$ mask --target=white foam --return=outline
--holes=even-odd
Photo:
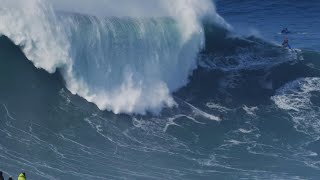
[[[194,106],[189,103],[185,102],[188,106],[189,105],[192,109],[194,114],[198,116],[201,116],[210,120],[218,121],[222,121],[223,120],[219,117],[205,112]]]
[[[276,95],[273,96],[272,99],[274,101],[278,108],[289,111],[288,112],[295,124],[295,128],[299,131],[309,135],[315,138],[319,138],[320,128],[320,120],[319,122],[320,114],[320,109],[312,103],[311,98],[313,92],[320,92],[320,78],[314,77],[316,78],[301,78],[291,82],[285,85],[278,90],[277,91]]]
[[[240,128],[239,130],[241,133],[248,134],[252,132],[252,130],[248,130]]]
[[[233,145],[239,145],[245,143],[240,141],[239,141],[231,139],[231,140],[226,141],[230,143]]]
[[[56,19],[53,10],[48,6],[46,2],[38,0],[30,0],[26,1],[20,0],[1,0],[0,17],[1,21],[0,26],[0,33],[10,38],[14,43],[23,47],[23,50],[26,55],[34,64],[38,68],[42,68],[53,74],[56,68],[64,65],[69,61],[68,52],[69,47],[63,32]]]
[[[206,106],[212,109],[214,109],[225,112],[232,110],[228,108],[212,102],[208,102],[207,104],[206,102]]]
[[[254,116],[256,115],[255,112],[256,111],[258,110],[258,107],[254,106],[253,107],[249,107],[245,105],[241,108],[243,108],[243,110],[245,110],[247,114]]]

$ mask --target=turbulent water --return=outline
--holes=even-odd
[[[76,1],[48,0],[0,0],[0,83],[0,169],[5,175],[16,177],[19,172],[24,171],[29,179],[227,179],[318,179],[320,175],[320,62],[319,28],[320,3],[316,1],[301,2],[271,1],[264,2],[249,0],[245,2],[237,2],[229,0],[212,2],[208,0],[125,0],[121,1],[83,0]],[[285,36],[289,37],[291,50],[282,48],[281,43]],[[282,27],[288,27],[291,33],[287,35],[280,34]]]

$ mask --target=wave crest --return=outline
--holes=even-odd
[[[117,113],[144,113],[148,111],[158,112],[165,105],[170,107],[176,104],[170,94],[187,83],[188,77],[196,65],[196,56],[204,41],[204,35],[200,21],[201,17],[210,14],[216,21],[223,22],[220,16],[215,13],[214,7],[209,0],[196,1],[192,0],[179,0],[172,3],[168,1],[154,1],[154,4],[147,2],[148,6],[142,4],[142,8],[147,8],[156,5],[160,5],[159,12],[154,12],[150,14],[141,14],[137,15],[126,8],[116,12],[95,14],[99,7],[108,7],[100,1],[91,2],[90,8],[85,9],[70,7],[71,1],[57,1],[31,0],[27,2],[20,0],[5,0],[0,11],[0,17],[3,21],[0,26],[0,33],[10,38],[15,44],[20,45],[27,58],[31,60],[36,67],[44,69],[51,73],[55,72],[59,68],[65,80],[67,88],[73,93],[77,94],[94,103],[101,109],[107,109]],[[108,1],[107,5],[117,4],[117,1]],[[76,5],[85,7],[85,0]]]

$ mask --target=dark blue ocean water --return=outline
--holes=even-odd
[[[170,108],[166,107],[158,114],[134,115],[118,114],[108,111],[101,111],[93,104],[67,90],[61,71],[51,74],[37,68],[26,58],[21,49],[4,36],[0,37],[0,168],[6,176],[16,177],[19,172],[26,171],[28,179],[63,179],[165,179],[180,180],[243,179],[319,179],[320,175],[320,57],[319,50],[320,10],[319,1],[225,1],[216,1],[217,12],[232,26],[231,30],[204,22],[205,46],[198,56],[197,61],[198,66],[190,77],[188,84],[172,94],[177,106]],[[285,35],[278,34],[285,25],[292,33],[287,35],[294,50],[283,49],[280,45]]]
[[[299,1],[295,0],[291,1],[278,1],[274,0],[268,1],[260,1],[250,0],[242,1],[222,0],[218,0],[216,4],[219,13],[234,27],[235,31],[241,34],[253,34],[272,42],[281,44],[283,37],[280,33],[283,28],[287,27],[292,33],[288,34],[289,40],[294,48],[299,48],[310,49],[319,51],[319,41],[320,35],[319,31],[320,22],[318,18],[320,15],[320,2],[316,0],[304,1]]]

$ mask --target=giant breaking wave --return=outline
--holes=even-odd
[[[91,1],[84,0],[78,1],[14,0],[1,0],[0,17],[0,34],[4,35],[11,39],[15,44],[20,46],[28,59],[32,61],[37,68],[41,68],[51,73],[58,69],[65,81],[67,87],[73,94],[77,94],[90,102],[94,103],[101,109],[111,110],[116,113],[145,113],[146,111],[159,112],[163,106],[173,107],[175,103],[170,94],[187,83],[188,77],[196,65],[196,57],[204,42],[204,38],[201,20],[204,16],[209,17],[216,22],[224,23],[222,19],[215,11],[214,5],[208,0],[197,1],[193,0],[178,0],[174,1],[164,0],[149,1],[145,0],[126,1],[103,1],[99,0]]]

